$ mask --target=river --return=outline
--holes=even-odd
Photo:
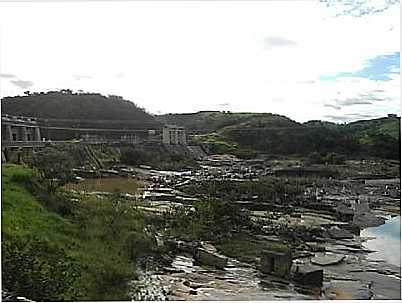
[[[372,227],[365,229],[361,231],[361,237],[375,237],[374,239],[370,239],[366,242],[365,246],[369,249],[376,251],[369,254],[369,258],[374,259],[379,259],[384,260],[389,263],[401,267],[401,237],[400,216],[388,219],[385,224],[377,227]]]

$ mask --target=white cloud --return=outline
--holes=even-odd
[[[301,1],[213,2],[166,2],[1,3],[1,72],[16,74],[25,79],[30,79],[35,83],[30,89],[39,91],[54,88],[67,88],[121,95],[137,103],[152,112],[185,112],[209,109],[220,109],[219,105],[229,100],[233,111],[263,111],[280,113],[301,121],[322,118],[335,110],[323,104],[335,105],[341,91],[343,100],[357,97],[374,89],[385,89],[383,95],[393,100],[387,102],[359,105],[363,113],[381,115],[395,110],[399,113],[399,91],[399,73],[389,82],[372,81],[365,79],[338,79],[332,82],[319,82],[318,76],[360,70],[367,60],[377,56],[399,51],[399,10],[394,6],[378,14],[357,18],[346,16],[334,18],[326,6],[318,2]],[[2,96],[21,93],[8,81],[2,81]],[[340,116],[349,113],[353,105],[336,111]],[[91,75],[92,79],[74,80],[74,75]],[[267,47],[267,43],[273,45],[283,47]]]

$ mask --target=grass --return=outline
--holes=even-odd
[[[100,178],[98,179],[86,179],[80,182],[74,183],[69,183],[64,186],[66,189],[80,191],[91,192],[96,191],[109,192],[113,193],[114,192],[119,192],[133,194],[137,193],[138,189],[141,185],[138,181],[134,179],[124,178]]]
[[[12,178],[19,175],[33,176],[33,172],[21,166],[13,165],[6,165],[2,167],[2,231],[3,235],[11,235],[22,236],[39,234],[46,239],[59,244],[69,242],[69,240],[78,234],[78,231],[70,221],[56,214],[48,212],[23,186],[13,181]]]
[[[132,240],[133,234],[142,239],[147,240],[143,233],[145,225],[143,214],[125,204],[114,203],[106,199],[102,200],[85,197],[75,205],[74,214],[68,217],[64,217],[45,208],[25,187],[21,181],[36,177],[33,171],[23,166],[6,164],[2,166],[2,234],[3,240],[12,241],[19,237],[34,237],[45,241],[65,251],[68,256],[74,258],[79,265],[83,269],[76,285],[80,292],[79,300],[128,300],[127,282],[135,278],[134,266],[127,251],[127,238],[138,245],[132,249],[146,253],[146,249],[141,246],[141,241]],[[3,267],[3,274],[8,269]]]

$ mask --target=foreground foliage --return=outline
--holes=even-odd
[[[151,254],[155,251],[155,244],[150,235],[144,232],[145,223],[143,214],[126,204],[116,196],[106,199],[72,197],[66,192],[56,190],[51,197],[47,195],[33,170],[15,165],[4,165],[2,171],[2,255],[3,289],[39,301],[80,300],[128,300],[128,281],[135,279],[134,269],[137,258],[142,255]],[[67,212],[60,207],[68,200]]]

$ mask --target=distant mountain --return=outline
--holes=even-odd
[[[81,120],[89,123],[99,121],[122,121],[126,124],[134,125],[160,126],[161,124],[155,120],[153,116],[147,113],[132,102],[125,100],[118,96],[104,96],[99,94],[83,93],[78,94],[73,93],[69,90],[63,90],[54,92],[29,94],[25,96],[9,97],[3,98],[1,103],[2,113],[47,119]]]

